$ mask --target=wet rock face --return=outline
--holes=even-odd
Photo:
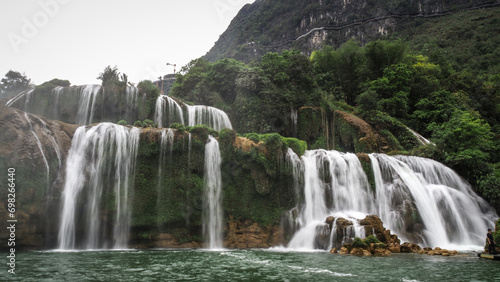
[[[5,173],[9,168],[15,170],[15,184],[16,208],[15,217],[19,223],[16,229],[17,247],[35,249],[50,247],[54,247],[57,239],[57,233],[48,230],[57,230],[59,209],[59,205],[52,203],[57,203],[61,196],[62,187],[64,183],[64,172],[66,156],[71,145],[71,140],[77,126],[50,120],[34,115],[26,113],[0,104],[0,170]],[[0,217],[7,218],[9,213],[6,205],[0,205]],[[0,238],[8,238],[7,230],[1,229]],[[0,197],[7,199],[7,189],[1,189]]]
[[[242,220],[237,220],[230,216],[227,228],[227,235],[225,238],[224,246],[228,248],[246,249],[247,248],[267,248],[279,245],[281,242],[282,235],[279,226],[261,226],[258,224],[249,220],[241,221]]]

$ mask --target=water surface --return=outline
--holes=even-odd
[[[393,254],[389,257],[361,257],[338,255],[333,255],[326,252],[292,252],[278,249],[266,250],[261,249],[249,250],[168,250],[117,250],[87,251],[33,251],[18,253],[16,257],[16,275],[12,275],[7,272],[8,266],[4,264],[5,269],[0,276],[0,280],[25,281],[250,281],[403,281],[492,281],[499,278],[491,269],[498,269],[500,262],[479,259],[474,252],[455,257],[446,257],[411,254]]]

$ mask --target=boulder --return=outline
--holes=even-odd
[[[418,253],[422,248],[418,245],[414,243],[410,243],[406,242],[402,244],[401,245],[400,251],[403,253]]]
[[[343,255],[348,254],[349,254],[349,250],[345,247],[342,247],[339,252],[339,254]]]
[[[332,254],[337,254],[338,252],[339,251],[335,248],[332,248],[329,252]]]

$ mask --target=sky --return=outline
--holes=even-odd
[[[0,77],[4,77],[10,69],[23,73],[37,85],[55,78],[70,80],[72,85],[93,84],[102,82],[96,78],[108,66],[117,67],[119,72],[127,74],[129,81],[137,83],[145,79],[156,80],[159,76],[174,73],[174,67],[166,63],[176,64],[176,71],[191,61],[206,54],[226,29],[234,17],[245,4],[255,2],[252,0],[120,0],[0,0]]]

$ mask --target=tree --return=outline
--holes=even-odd
[[[426,98],[421,99],[415,106],[416,110],[412,114],[414,129],[426,135],[430,135],[432,131],[431,129],[437,125],[442,124],[450,120],[450,118],[454,115],[456,110],[465,110],[465,108],[458,98],[457,95],[448,91],[443,90],[441,91],[433,92]]]
[[[386,41],[378,40],[369,43],[365,47],[365,52],[367,59],[367,63],[370,74],[370,77],[372,80],[382,76],[385,68],[398,63],[403,62],[407,53],[408,49],[408,44],[400,40],[394,41]]]
[[[31,79],[29,79],[26,75],[16,71],[10,70],[6,73],[5,77],[1,79],[0,89],[0,93],[11,92],[20,92],[27,89],[31,86]]]
[[[320,89],[327,93],[333,94],[337,100],[343,100],[350,105],[354,105],[356,98],[359,93],[361,83],[366,80],[366,58],[363,52],[363,48],[360,47],[358,42],[353,40],[349,40],[338,49],[336,50],[328,46],[319,51],[315,51],[311,57],[315,76]]]
[[[471,164],[479,162],[485,162],[489,161],[489,151],[494,150],[493,135],[488,124],[482,119],[466,111],[455,110],[449,121],[439,124],[434,123],[430,127],[433,131],[433,140],[439,148],[445,152],[446,157],[445,162],[452,164],[464,163],[465,164]]]
[[[112,67],[108,65],[104,70],[102,73],[101,72],[97,78],[97,79],[102,80],[102,86],[106,89],[114,93],[118,92],[121,89],[125,88],[128,81],[128,78],[126,74],[122,74],[120,77],[120,73],[118,70],[117,66],[116,66],[112,68]]]
[[[380,99],[378,103],[380,109],[394,117],[401,118],[406,118],[408,114],[409,104],[409,98],[408,98],[411,87],[413,69],[405,63],[397,63],[399,64],[392,65],[384,69],[383,76],[371,82],[371,89],[376,91]]]

